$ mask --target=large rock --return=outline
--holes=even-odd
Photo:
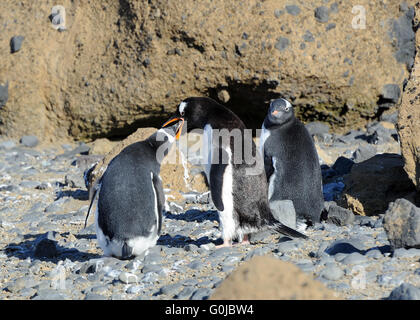
[[[301,271],[298,267],[291,263],[282,261],[271,256],[256,256],[250,260],[241,264],[237,269],[228,276],[214,292],[210,299],[213,300],[325,300],[337,299],[339,295],[325,287],[322,283],[315,280],[308,275]]]
[[[302,120],[324,120],[333,125],[356,126],[377,113],[378,104],[386,108],[400,99],[398,95],[414,56],[413,10],[395,1],[344,1],[328,4],[323,0],[291,3],[287,0],[247,0],[241,1],[209,0],[202,1],[116,0],[97,1],[65,0],[59,2],[66,8],[65,26],[57,30],[55,22],[48,20],[54,3],[25,0],[19,1],[5,0],[0,2],[2,29],[0,36],[1,48],[8,48],[11,37],[17,34],[25,36],[24,49],[14,55],[8,50],[0,51],[0,84],[9,81],[9,101],[0,111],[0,134],[17,137],[30,133],[42,137],[43,141],[63,139],[67,134],[79,139],[128,135],[143,126],[159,126],[185,96],[206,95],[222,100],[250,125],[260,127],[271,98],[281,95],[291,100]],[[359,13],[351,13],[355,4],[366,8],[366,29],[358,29]]]
[[[387,299],[390,300],[420,300],[420,288],[408,283],[403,283],[398,287],[393,290],[392,291]]]
[[[417,53],[412,71],[409,79],[405,87],[402,97],[402,102],[399,111],[399,115],[397,127],[401,145],[401,152],[404,158],[405,163],[404,167],[410,178],[416,186],[417,190],[420,191],[420,52],[420,33],[416,32],[416,41]],[[416,6],[416,16],[420,17],[420,8]]]
[[[412,197],[412,194],[415,190],[411,181],[404,170],[404,162],[401,156],[397,154],[379,154],[365,161],[353,165],[349,174],[345,176],[344,181],[345,187],[340,204],[350,209],[356,214],[369,216],[374,215],[383,214],[388,207],[389,203],[399,198],[408,197]]]
[[[420,209],[407,200],[405,199],[397,199],[395,202],[391,203],[384,217],[383,225],[391,245],[393,249],[400,248],[420,248]]]

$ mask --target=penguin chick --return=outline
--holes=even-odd
[[[89,215],[93,202],[97,203],[95,215],[95,224],[98,243],[106,256],[112,256],[122,259],[127,259],[147,253],[148,249],[155,245],[161,231],[163,209],[165,200],[160,175],[160,164],[174,140],[175,127],[169,127],[158,131],[145,140],[129,145],[113,158],[97,185],[88,213]]]
[[[321,213],[324,206],[324,201],[322,189],[322,177],[317,152],[313,140],[306,128],[295,116],[293,107],[290,102],[284,99],[278,99],[271,101],[268,113],[263,123],[260,144],[260,151],[263,156],[267,180],[269,185],[268,196],[270,203],[279,200],[292,200],[296,211],[297,222],[302,226],[302,222],[309,225],[320,221]]]

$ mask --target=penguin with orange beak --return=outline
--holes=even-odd
[[[298,230],[306,229],[306,227],[320,221],[322,211],[324,207],[324,201],[322,189],[322,174],[316,149],[312,138],[305,126],[295,117],[293,105],[285,99],[276,99],[271,101],[268,113],[263,123],[260,141],[260,150],[263,157],[266,175],[269,187],[268,197],[270,204],[280,200],[292,200],[296,213]]]
[[[265,172],[263,167],[258,171],[256,167],[261,164],[262,160],[251,137],[249,142],[253,156],[258,158],[254,163],[250,163],[244,159],[244,152],[235,141],[235,134],[229,135],[234,132],[238,133],[243,143],[245,138],[245,126],[238,116],[224,106],[209,98],[199,97],[190,97],[181,102],[175,114],[162,127],[178,122],[176,135],[177,139],[182,133],[197,129],[203,129],[204,140],[206,144],[204,148],[207,153],[204,157],[207,177],[213,202],[219,213],[219,219],[222,231],[223,244],[220,246],[231,246],[234,239],[242,243],[248,243],[248,234],[267,229],[273,229],[280,233],[293,237],[307,238],[303,234],[278,222],[271,214],[267,197],[268,189]],[[223,131],[228,134],[227,140],[219,135]]]

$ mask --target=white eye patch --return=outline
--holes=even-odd
[[[282,99],[286,102],[286,106],[284,108],[285,111],[288,112],[292,106],[291,106],[290,102],[285,99]]]
[[[182,116],[184,113],[184,111],[187,105],[187,103],[185,102],[181,102],[179,106],[179,112]]]

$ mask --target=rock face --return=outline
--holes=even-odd
[[[338,295],[328,289],[321,283],[314,280],[292,263],[281,261],[273,257],[267,256],[257,256],[242,264],[231,274],[224,281],[215,291],[210,300],[217,300],[299,300],[338,299]]]
[[[345,186],[340,204],[350,209],[356,214],[368,216],[382,214],[386,211],[389,203],[399,198],[410,196],[415,190],[413,185],[403,168],[404,162],[401,156],[397,154],[379,154],[367,160],[353,165],[349,174],[345,176],[344,181]]]
[[[412,203],[405,199],[397,199],[395,202],[391,203],[384,217],[384,229],[386,230],[388,238],[393,248],[408,248],[412,247],[416,248],[420,248],[420,208],[416,207]]]
[[[414,55],[414,32],[410,28],[413,17],[413,10],[396,2],[344,1],[328,4],[321,0],[311,2],[278,0],[213,1],[111,0],[102,1],[62,0],[66,17],[49,19],[54,3],[4,0],[0,4],[2,26],[0,41],[2,48],[7,48],[12,37],[18,34],[25,38],[22,49],[12,54],[7,49],[0,52],[0,83],[9,82],[9,99],[0,112],[0,133],[14,138],[31,133],[46,141],[60,139],[69,135],[78,139],[128,135],[143,126],[159,126],[185,97],[199,95],[206,95],[223,101],[241,117],[248,126],[259,127],[266,113],[269,99],[281,95],[292,101],[301,120],[324,120],[335,126],[353,126],[376,114],[379,106],[385,107],[400,100],[398,96]],[[365,8],[367,25],[365,29],[356,22],[364,20],[351,11],[356,4]],[[66,26],[56,28],[59,22]]]
[[[420,191],[420,91],[419,87],[420,83],[420,58],[419,54],[420,46],[420,33],[416,32],[416,37],[417,55],[416,55],[413,69],[407,84],[405,87],[402,98],[402,102],[399,111],[399,116],[397,128],[401,143],[401,150],[405,163],[404,167],[410,178],[416,186],[417,190]],[[418,5],[416,8],[416,20],[420,15],[420,9]]]

